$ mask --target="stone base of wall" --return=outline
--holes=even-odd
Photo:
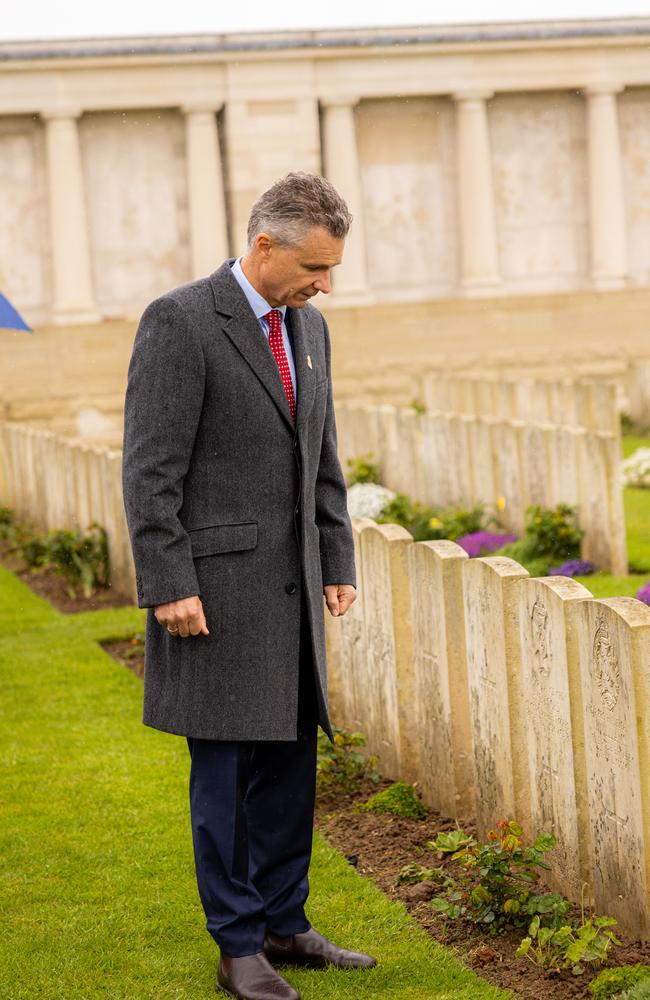
[[[463,299],[358,307],[338,307],[333,299],[319,299],[332,333],[335,392],[340,396],[374,402],[410,403],[417,393],[420,377],[426,368],[460,369],[494,367],[513,373],[525,366],[528,374],[593,374],[625,368],[626,361],[649,355],[647,321],[650,308],[650,289],[609,292],[592,292],[482,300]],[[33,334],[0,329],[0,418],[44,424],[60,432],[109,441],[101,415],[120,423],[128,364],[137,322],[111,321],[89,326],[38,327]]]
[[[339,396],[371,402],[391,402],[399,406],[413,401],[423,369],[471,369],[495,368],[514,373],[525,368],[527,375],[595,375],[608,371],[623,371],[627,361],[648,355],[647,318],[650,301],[650,289],[606,292],[577,292],[548,295],[531,295],[494,299],[455,299],[337,309],[332,299],[322,305],[332,334],[335,389]]]

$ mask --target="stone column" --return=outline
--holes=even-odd
[[[616,94],[621,89],[611,85],[585,87],[587,102],[589,183],[592,279],[595,286],[604,289],[621,287],[628,272],[625,213],[622,176],[621,155]]]
[[[47,176],[52,255],[53,291],[52,321],[57,324],[97,322],[99,315],[94,299],[89,232],[84,187],[84,181],[78,132],[76,119],[82,114],[79,110],[41,112],[46,128]]]
[[[185,117],[187,169],[192,277],[197,278],[210,273],[217,268],[228,255],[228,240],[222,168],[216,115],[219,108],[214,106],[192,106],[182,108]]]
[[[456,109],[456,137],[462,286],[469,294],[493,289],[500,284],[494,197],[486,101],[493,95],[489,92],[455,93]]]
[[[369,297],[362,194],[354,114],[354,108],[359,99],[354,97],[320,99],[323,110],[323,155],[325,175],[345,199],[354,218],[351,230],[347,239],[342,264],[333,273],[334,290],[337,297],[345,297],[356,301]]]

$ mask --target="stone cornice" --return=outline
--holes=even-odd
[[[642,45],[650,35],[650,18],[607,19],[525,22],[488,24],[282,32],[179,36],[0,42],[0,62],[69,61],[126,58],[131,62],[146,57],[196,57],[247,53],[256,54],[299,50],[301,55],[332,57],[332,50],[342,49],[363,51],[388,48],[398,52],[403,48],[486,46],[491,48],[510,47],[514,44],[532,44],[538,47],[599,41],[603,44],[620,44],[637,38]]]

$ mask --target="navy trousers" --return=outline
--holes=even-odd
[[[190,781],[190,807],[197,882],[209,932],[225,955],[240,957],[262,951],[265,930],[284,937],[310,929],[304,909],[309,890],[308,873],[311,856],[316,772],[317,712],[310,633],[303,596],[301,619],[298,730],[296,741],[221,741],[188,739],[191,760]]]

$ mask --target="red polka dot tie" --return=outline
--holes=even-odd
[[[295,424],[296,416],[296,406],[292,380],[289,365],[284,347],[282,335],[282,316],[280,310],[274,308],[264,316],[269,326],[269,345],[277,363],[280,374],[287,398],[292,418]]]

